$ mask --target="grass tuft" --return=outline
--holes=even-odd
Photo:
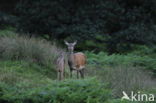
[[[1,59],[10,60],[25,60],[34,62],[40,65],[46,66],[48,68],[54,68],[56,59],[58,54],[58,50],[56,46],[55,45],[51,45],[51,43],[46,41],[42,39],[31,38],[25,37],[20,37],[17,36],[13,37],[4,37],[0,38],[0,57]]]

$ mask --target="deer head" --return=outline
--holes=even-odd
[[[65,44],[68,46],[68,50],[71,54],[73,52],[74,48],[74,46],[77,44],[77,40],[72,43],[68,43],[68,42],[64,40]]]

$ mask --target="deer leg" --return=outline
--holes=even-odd
[[[84,79],[84,70],[83,68],[80,72],[82,78]]]
[[[61,74],[61,80],[63,80],[63,75],[64,71],[62,71]]]
[[[70,78],[72,78],[72,70],[70,70]]]
[[[85,68],[82,69],[83,77],[84,79],[85,73]]]
[[[77,79],[79,79],[79,71],[77,69]]]
[[[65,71],[63,71],[64,73],[64,78],[65,76]]]
[[[57,79],[59,82],[59,71],[57,71]]]

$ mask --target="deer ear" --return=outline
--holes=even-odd
[[[75,40],[73,44],[74,45],[78,44],[77,43],[77,40]]]
[[[64,41],[64,42],[68,47],[69,43],[65,40]]]

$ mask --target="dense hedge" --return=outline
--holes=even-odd
[[[156,40],[156,35],[154,34],[156,31],[156,27],[154,26],[156,23],[156,11],[155,13],[156,5],[156,0],[75,0],[45,0],[21,0],[21,2],[17,5],[17,9],[16,9],[19,19],[17,27],[19,31],[23,32],[27,32],[43,36],[47,33],[50,39],[67,39],[71,40],[76,39],[81,42],[79,42],[78,48],[91,50],[95,49],[97,51],[102,50],[106,50],[111,53],[116,52],[124,52],[130,49],[131,44],[141,44],[152,45]]]

